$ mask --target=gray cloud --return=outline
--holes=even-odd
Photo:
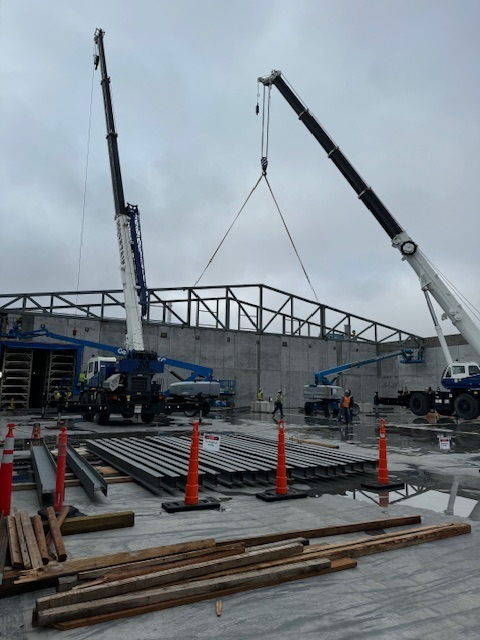
[[[480,88],[478,77],[480,7],[477,2],[448,0],[341,2],[318,0],[227,3],[220,0],[113,2],[7,2],[1,4],[0,73],[0,126],[2,162],[0,216],[0,291],[9,292],[76,289],[82,221],[85,215],[79,289],[120,288],[102,99],[98,74],[93,78],[92,116],[85,212],[83,207],[92,76],[93,33],[98,26],[106,31],[105,46],[112,87],[126,201],[140,206],[148,284],[153,287],[194,285],[260,174],[260,119],[254,116],[258,76],[280,67],[290,83],[396,218],[444,274],[480,309],[478,274],[480,270],[478,201]],[[435,333],[416,276],[390,246],[389,239],[274,88],[272,94],[268,177],[303,262],[321,302],[410,331],[431,335]],[[314,298],[264,182],[260,184],[200,284],[261,283]]]

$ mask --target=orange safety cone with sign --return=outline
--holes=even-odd
[[[59,434],[58,443],[57,465],[55,494],[54,505],[54,509],[57,513],[62,510],[65,491],[65,475],[67,451],[67,427],[62,427]]]
[[[13,430],[16,424],[12,423],[7,424],[8,431],[4,443],[2,459],[0,469],[0,516],[6,516],[10,515],[13,474],[14,448],[14,435]]]
[[[277,465],[276,472],[276,483],[275,490],[267,490],[262,493],[256,494],[256,497],[267,502],[297,498],[304,498],[308,496],[307,492],[294,489],[288,490],[287,483],[287,475],[286,456],[285,443],[284,420],[280,419],[278,423]]]
[[[214,498],[204,497],[199,501],[199,487],[199,422],[195,421],[193,424],[190,453],[185,495],[184,500],[166,503],[162,503],[162,507],[169,513],[188,510],[211,509],[215,509],[220,507],[220,502]]]

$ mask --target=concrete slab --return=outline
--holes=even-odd
[[[80,487],[67,487],[65,501],[89,515],[121,510],[135,510],[135,524],[133,528],[69,536],[64,540],[70,557],[83,557],[211,537],[221,540],[270,532],[356,522],[396,516],[421,515],[423,525],[457,521],[468,522],[472,528],[471,534],[360,558],[356,569],[302,580],[222,598],[223,608],[220,618],[215,613],[216,599],[70,631],[32,628],[31,617],[36,598],[54,592],[48,589],[0,600],[0,636],[12,640],[30,640],[37,637],[75,639],[117,640],[119,636],[142,640],[186,640],[201,638],[229,640],[265,639],[270,640],[310,639],[347,640],[355,639],[408,640],[476,640],[480,626],[480,515],[474,506],[480,499],[479,455],[474,432],[471,448],[464,453],[442,452],[430,431],[427,443],[423,442],[424,432],[411,426],[408,438],[401,444],[392,436],[392,445],[387,452],[391,474],[423,479],[432,476],[444,502],[440,506],[427,483],[425,490],[409,497],[392,494],[381,505],[352,486],[350,477],[315,483],[293,483],[291,487],[310,492],[307,499],[267,503],[255,499],[256,487],[244,487],[239,491],[207,491],[221,501],[221,509],[170,514],[161,509],[161,502],[173,495],[156,496],[134,483],[110,484],[107,497],[100,493],[91,500]],[[290,417],[286,424],[286,438],[290,433],[314,440],[336,442],[342,452],[374,451],[376,446],[375,423],[366,419],[354,426],[358,443],[342,440],[339,425],[309,426],[303,416]],[[274,434],[276,425],[246,417],[231,420],[212,420],[207,429],[220,433],[237,431]],[[12,506],[28,510],[32,516],[39,508],[35,490],[13,492]],[[470,500],[468,516],[458,515],[457,501]],[[413,498],[426,501],[419,505],[408,503]],[[360,538],[365,534],[350,534],[347,538]]]

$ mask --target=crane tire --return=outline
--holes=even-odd
[[[480,414],[480,403],[472,396],[465,393],[461,394],[455,399],[454,406],[457,417],[467,420],[471,420],[477,418]]]
[[[100,412],[95,415],[95,421],[97,425],[108,425],[109,423],[110,418],[110,414],[107,412]]]
[[[409,399],[409,408],[415,415],[419,416],[423,416],[427,414],[429,410],[429,404],[427,396],[421,392],[413,392]]]
[[[306,402],[304,408],[305,414],[308,415],[312,415],[313,413],[313,404],[310,402]]]

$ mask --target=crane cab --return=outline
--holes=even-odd
[[[449,389],[454,387],[460,383],[464,386],[466,385],[472,387],[480,387],[480,368],[478,364],[474,362],[453,362],[447,366],[442,375],[442,384],[445,388]]]
[[[115,373],[115,368],[117,361],[116,357],[100,356],[92,356],[88,361],[86,366],[85,383],[87,387],[101,387],[104,380]]]

